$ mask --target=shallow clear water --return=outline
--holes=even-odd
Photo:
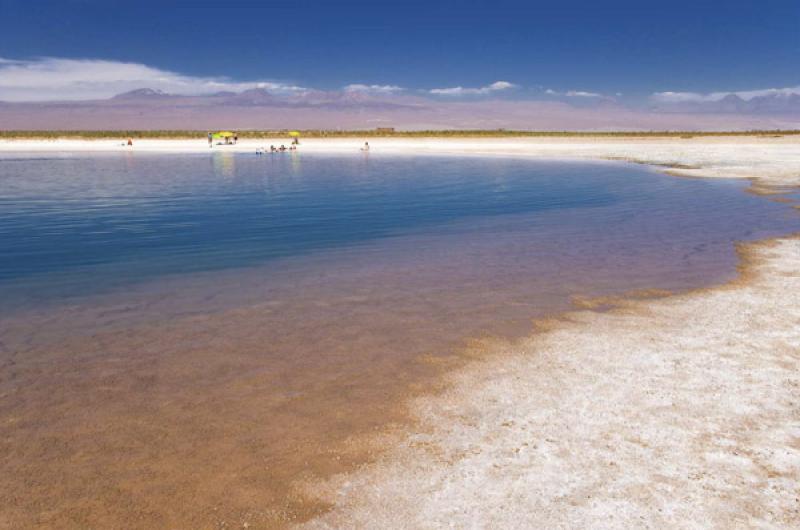
[[[0,160],[0,470],[0,494],[21,500],[0,515],[20,526],[87,527],[208,527],[249,514],[268,527],[311,517],[325,508],[294,491],[295,480],[329,476],[369,460],[372,453],[358,441],[391,423],[405,421],[400,398],[435,387],[442,373],[475,353],[474,338],[507,338],[530,332],[532,319],[570,308],[576,297],[599,297],[650,288],[678,291],[725,281],[736,273],[735,242],[798,231],[800,219],[791,207],[743,192],[747,182],[682,179],[619,163],[570,163],[493,158],[267,155],[128,155],[3,156]]]

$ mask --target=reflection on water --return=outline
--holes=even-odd
[[[223,152],[217,151],[213,153],[212,158],[214,175],[227,180],[233,179],[235,175],[236,163],[236,157],[234,153],[230,152]]]
[[[200,156],[105,156],[0,161],[0,287],[5,303],[0,305],[0,496],[14,492],[17,503],[0,507],[0,516],[23,528],[36,521],[62,527],[210,527],[222,521],[272,525],[313,516],[324,508],[295,493],[292,482],[343,471],[370,458],[360,436],[405,420],[399,398],[434,385],[441,370],[457,363],[469,338],[527,333],[531,318],[568,308],[572,295],[602,295],[649,287],[679,290],[729,278],[735,272],[733,242],[798,230],[798,219],[787,206],[742,193],[743,183],[678,179],[619,164],[563,164],[507,160],[384,157],[252,156],[214,153]]]

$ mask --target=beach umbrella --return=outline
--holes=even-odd
[[[298,131],[291,131],[287,134],[292,137],[296,137],[295,138],[300,136],[300,132]]]
[[[220,131],[220,132],[216,134],[220,137],[232,137],[236,135],[233,132],[229,131]]]

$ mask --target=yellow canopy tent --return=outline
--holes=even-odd
[[[236,143],[236,133],[229,131],[220,131],[212,134],[211,136],[213,140],[224,140],[224,144],[228,145],[232,143]]]
[[[289,136],[296,138],[300,136],[300,132],[298,131],[291,131],[287,134],[289,134]]]

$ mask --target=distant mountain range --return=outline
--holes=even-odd
[[[445,100],[400,93],[379,93],[351,90],[332,91],[304,90],[277,92],[262,88],[202,95],[177,95],[150,88],[140,88],[107,99],[74,101],[26,102],[0,102],[0,129],[60,129],[282,129],[286,128],[365,129],[388,127],[407,129],[485,129],[558,130],[701,130],[774,129],[800,128],[800,95],[755,97],[747,101],[733,94],[718,101],[663,103],[648,109],[634,109],[612,101],[601,101],[593,105],[583,102],[579,105],[566,102],[499,99]]]
[[[94,104],[108,104],[115,105],[120,102],[156,105],[181,105],[206,106],[316,108],[339,109],[365,108],[378,109],[409,109],[425,107],[430,101],[420,97],[373,95],[365,92],[349,91],[330,91],[308,90],[280,94],[261,88],[248,89],[238,93],[226,91],[208,95],[199,95],[185,96],[168,94],[162,91],[148,88],[142,88],[123,93],[106,100],[93,101]]]
[[[148,88],[141,88],[139,89],[133,90],[116,95],[110,98],[116,100],[130,100],[165,97],[172,97],[168,94],[160,90]]]
[[[780,115],[800,115],[800,95],[779,93],[753,97],[749,99],[745,99],[735,94],[729,94],[717,101],[695,101],[668,103],[655,106],[654,110],[666,112],[712,113],[729,114]]]

